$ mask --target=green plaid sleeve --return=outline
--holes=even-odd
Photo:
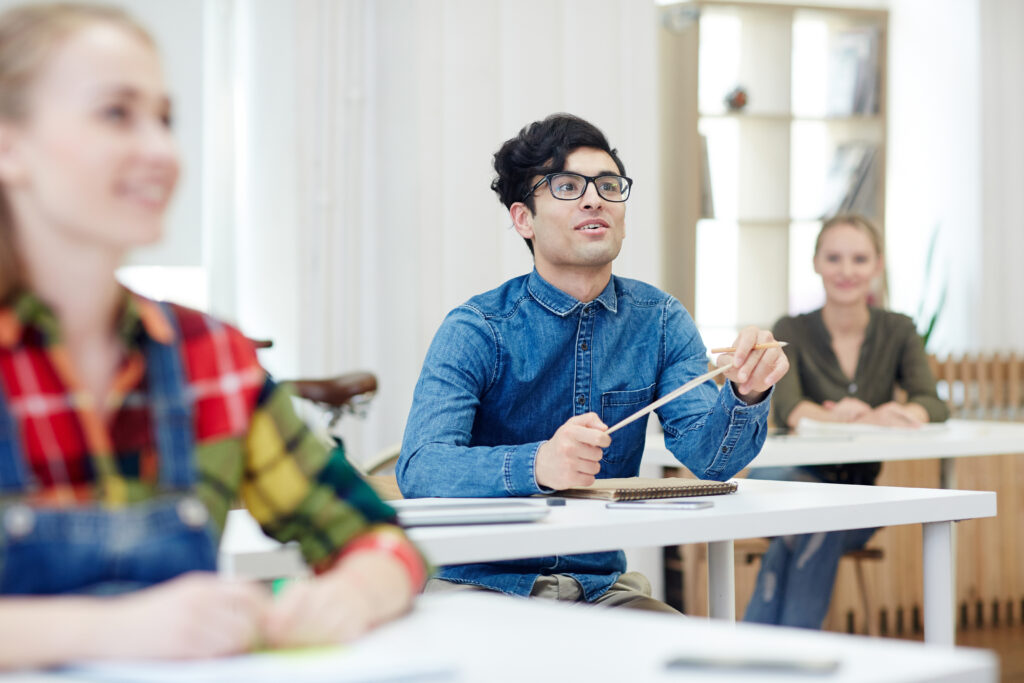
[[[246,442],[246,458],[241,495],[246,506],[267,534],[283,542],[298,541],[306,561],[312,566],[321,565],[353,538],[379,523],[395,523],[395,513],[376,494],[347,461],[341,448],[329,453],[294,412],[289,389],[268,379],[255,410]]]

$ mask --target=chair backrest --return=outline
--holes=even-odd
[[[940,358],[933,355],[929,355],[929,363],[936,378],[939,396],[948,404],[952,417],[970,419],[1017,420],[1024,418],[1024,360],[1014,352],[1008,355],[996,354],[980,354],[948,355]]]

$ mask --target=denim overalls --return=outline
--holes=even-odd
[[[193,570],[216,570],[216,536],[210,525],[207,508],[191,493],[196,480],[191,395],[185,378],[178,344],[164,345],[148,338],[144,343],[152,421],[159,453],[159,498],[118,508],[89,505],[65,508],[38,507],[16,502],[0,503],[0,594],[116,593],[145,587]],[[0,388],[0,496],[13,496],[39,487],[21,451],[16,425]],[[169,321],[174,315],[164,307]]]

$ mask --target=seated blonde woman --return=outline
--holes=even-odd
[[[825,222],[817,239],[813,266],[824,284],[825,304],[820,310],[779,320],[772,331],[776,338],[790,342],[785,350],[791,365],[790,372],[777,383],[772,408],[778,424],[795,427],[803,417],[821,421],[865,423],[914,429],[927,422],[947,420],[948,408],[938,397],[923,345],[911,318],[868,305],[872,281],[884,271],[880,233],[863,216],[843,215]],[[748,621],[819,629],[829,609],[839,559],[846,551],[863,548],[876,529],[863,529],[774,538],[763,559],[754,594],[743,618]],[[873,484],[882,466],[877,463],[753,469],[751,477],[851,484]],[[892,400],[897,384],[909,395],[906,404]]]

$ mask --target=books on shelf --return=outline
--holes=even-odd
[[[826,110],[829,116],[871,115],[879,112],[879,71],[878,48],[880,40],[879,28],[864,26],[841,31],[834,36],[829,48],[829,85]]]
[[[856,213],[877,219],[877,203],[878,179],[877,149],[873,144],[862,142],[851,142],[837,146],[826,177],[820,214],[821,219],[827,219],[840,213]]]

